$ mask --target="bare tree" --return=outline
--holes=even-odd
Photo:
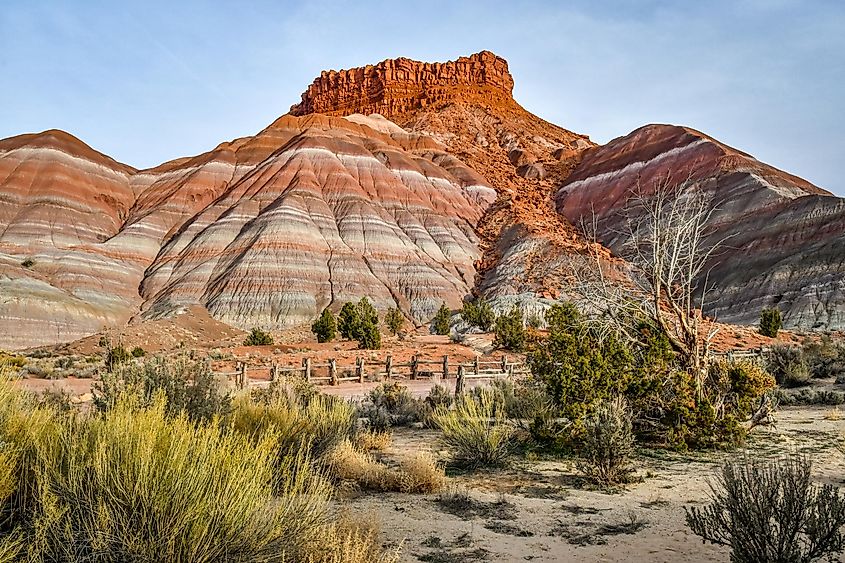
[[[624,230],[618,234],[624,241],[621,254],[627,261],[626,265],[615,265],[598,242],[590,246],[594,267],[587,269],[573,269],[579,278],[577,291],[597,309],[599,319],[617,333],[632,341],[642,341],[632,323],[632,319],[643,318],[650,320],[666,335],[681,364],[694,378],[699,400],[706,374],[710,343],[717,330],[712,326],[705,326],[701,312],[708,292],[707,269],[722,241],[713,241],[709,227],[716,206],[709,195],[695,186],[691,181],[675,184],[666,176],[658,180],[652,190],[644,191],[639,183],[632,192],[625,210]],[[591,225],[585,225],[585,234],[595,242],[598,220],[593,216]]]

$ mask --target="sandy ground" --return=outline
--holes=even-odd
[[[686,529],[683,507],[703,503],[707,500],[708,482],[726,458],[745,455],[771,458],[788,451],[804,452],[814,460],[814,475],[821,481],[845,485],[845,456],[835,448],[836,441],[845,437],[845,413],[829,409],[804,407],[780,411],[777,426],[755,430],[744,451],[688,455],[641,449],[635,463],[642,481],[612,494],[593,489],[581,480],[571,461],[516,461],[509,469],[451,476],[449,489],[469,493],[471,506],[451,513],[439,499],[441,495],[367,494],[341,501],[348,511],[380,520],[383,540],[389,545],[403,544],[403,561],[461,562],[466,561],[526,561],[709,562],[728,561],[728,549],[703,543]],[[403,430],[394,433],[394,442],[386,457],[395,459],[411,451],[430,450],[442,457],[447,454],[440,449],[435,431]]]

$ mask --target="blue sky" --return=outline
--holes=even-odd
[[[605,142],[649,122],[686,124],[844,196],[845,180],[838,166],[845,153],[845,5],[841,0],[627,1],[519,2],[364,2],[124,2],[4,0],[0,14],[0,137],[55,128],[67,130],[95,148],[135,167],[148,167],[170,159],[204,152],[222,141],[257,132],[287,110],[322,69],[348,68],[399,56],[439,62],[488,48],[507,59],[516,82],[515,97],[525,108],[550,121]]]

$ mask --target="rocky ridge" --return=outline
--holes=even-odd
[[[775,305],[783,312],[786,327],[804,329],[839,329],[845,322],[845,201],[802,179],[761,162],[698,131],[684,127],[665,125],[648,125],[603,146],[585,150],[578,165],[561,184],[556,195],[557,209],[572,222],[595,213],[599,240],[624,257],[629,196],[636,190],[648,196],[667,177],[669,189],[705,191],[715,210],[710,219],[709,242],[724,241],[707,271],[712,288],[704,311],[727,323],[756,324],[761,308]]]

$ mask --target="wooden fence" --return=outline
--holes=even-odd
[[[395,362],[390,354],[384,361],[369,361],[362,357],[356,358],[354,365],[342,366],[334,358],[323,362],[316,362],[307,357],[303,358],[301,366],[281,366],[275,363],[251,365],[238,361],[234,372],[216,372],[216,375],[234,379],[235,385],[240,389],[246,388],[260,374],[269,376],[269,381],[273,382],[283,377],[303,377],[306,381],[334,385],[345,382],[363,383],[367,380],[376,381],[402,379],[414,380],[435,379],[446,380],[452,378],[456,378],[456,388],[460,390],[467,379],[492,379],[516,376],[527,372],[524,362],[511,361],[505,354],[500,359],[483,360],[478,355],[472,362],[452,363],[447,354],[438,359],[426,359],[415,355],[407,362]]]
[[[765,358],[770,350],[767,346],[754,349],[746,350],[736,350],[724,352],[715,352],[710,355],[717,357],[726,358],[730,360],[735,359],[756,359]]]

